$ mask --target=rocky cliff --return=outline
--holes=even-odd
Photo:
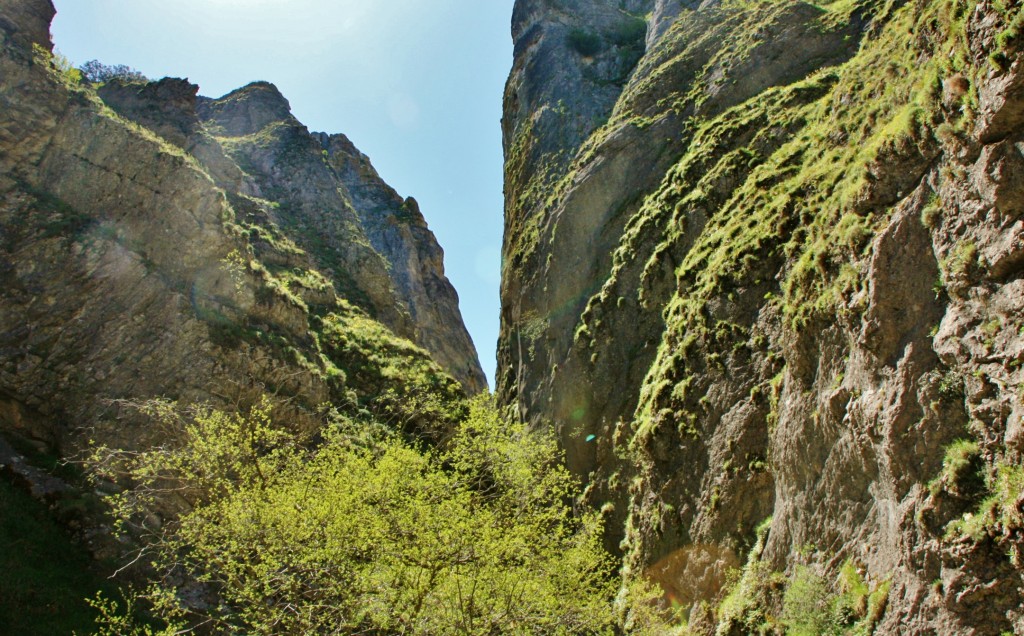
[[[880,633],[1022,633],[1024,510],[1022,400],[1024,219],[1024,70],[1019,3],[964,0],[820,2],[635,0],[518,0],[513,17],[515,57],[505,96],[506,211],[498,392],[526,421],[556,427],[572,468],[586,480],[589,502],[606,513],[610,547],[621,552],[627,577],[647,573],[684,607],[696,632],[753,633],[803,625],[814,634],[852,626]]]
[[[443,273],[442,252],[413,200],[399,197],[344,137],[312,134],[291,115],[288,103],[272,85],[258,82],[216,100],[197,97],[197,88],[182,79],[146,83],[115,81],[93,87],[53,54],[47,29],[54,12],[48,0],[5,0],[0,3],[0,149],[0,277],[0,431],[34,445],[73,451],[90,436],[130,446],[144,446],[153,433],[124,406],[127,401],[160,397],[238,406],[262,392],[274,395],[282,412],[299,427],[316,428],[328,402],[345,409],[406,413],[400,421],[414,427],[421,423],[412,409],[417,396],[476,393],[487,386],[459,313],[457,296]]]

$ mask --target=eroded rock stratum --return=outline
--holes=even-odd
[[[626,574],[648,573],[687,609],[696,631],[745,634],[771,628],[793,590],[812,589],[825,600],[862,584],[864,605],[854,609],[859,626],[881,633],[1022,633],[1024,505],[1022,370],[1024,317],[1024,70],[1019,3],[960,0],[825,2],[518,0],[513,21],[516,56],[505,94],[506,220],[498,392],[523,420],[557,428],[571,467],[586,481],[590,503],[606,512],[610,547],[621,553]],[[742,565],[744,578],[730,584],[727,572]]]

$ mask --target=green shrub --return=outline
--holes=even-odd
[[[807,566],[796,566],[785,593],[780,620],[788,636],[866,636],[872,633],[886,610],[891,582],[887,580],[881,582],[873,589],[865,582],[857,565],[852,559],[848,559],[841,567],[837,589]]]
[[[784,596],[781,620],[786,627],[786,634],[792,636],[816,636],[833,632],[835,617],[833,611],[833,598],[825,581],[806,566],[797,566]]]
[[[468,417],[442,450],[416,448],[382,427],[375,439],[354,438],[355,423],[341,419],[329,427],[320,446],[311,451],[292,434],[274,426],[268,401],[256,406],[245,416],[206,409],[183,416],[164,404],[149,411],[184,431],[177,443],[136,454],[97,448],[94,464],[101,475],[131,474],[137,486],[111,499],[124,528],[144,531],[137,522],[169,492],[188,503],[188,511],[153,535],[152,548],[159,583],[138,597],[149,602],[155,615],[168,623],[201,624],[220,633],[404,633],[408,634],[591,633],[611,628],[614,587],[609,558],[602,550],[598,515],[576,515],[570,506],[578,487],[560,463],[554,439],[501,421],[489,397],[473,401]],[[178,593],[182,587],[198,584],[203,588],[204,603],[189,605]],[[120,619],[110,611],[104,613],[108,630]]]
[[[976,244],[972,241],[967,241],[956,246],[945,263],[947,271],[950,275],[963,277],[968,275],[975,267],[979,266],[978,259],[978,249]]]
[[[983,479],[981,474],[982,464],[979,444],[973,440],[957,440],[947,447],[940,476],[929,484],[929,489],[934,496],[941,490],[946,490],[956,494],[967,494],[980,488],[983,484]]]
[[[721,635],[738,633],[751,634],[773,634],[777,624],[772,610],[776,591],[781,588],[785,580],[782,574],[771,569],[770,565],[760,560],[771,524],[771,517],[758,526],[756,533],[756,542],[743,568],[733,574],[734,578],[717,610],[718,629],[716,633]]]
[[[147,77],[135,69],[123,64],[111,65],[104,64],[94,59],[83,64],[78,68],[85,80],[91,83],[100,84],[115,80],[119,80],[126,83],[145,83],[149,81]]]
[[[635,47],[642,47],[647,31],[647,23],[644,19],[632,16],[629,16],[629,18],[620,24],[609,33],[608,38],[615,46]]]
[[[932,200],[925,206],[921,213],[921,221],[924,226],[929,229],[934,229],[938,228],[941,222],[943,210],[943,203],[937,196],[933,196]]]
[[[948,525],[946,531],[947,538],[965,536],[979,542],[990,534],[995,534],[999,531],[1009,533],[1024,528],[1024,518],[1017,504],[1024,492],[1024,466],[1016,465],[1004,462],[997,462],[995,469],[987,480],[988,495],[975,512],[966,514]],[[1020,559],[1014,550],[1010,558]]]
[[[587,57],[591,57],[601,52],[604,48],[604,43],[601,37],[594,33],[578,28],[574,28],[568,33],[567,40],[571,48],[581,55]]]

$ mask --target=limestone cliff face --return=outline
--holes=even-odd
[[[321,141],[292,118],[286,100],[269,84],[254,84],[215,101],[196,97],[196,88],[179,79],[138,85],[112,82],[97,89],[83,84],[51,61],[48,26],[54,12],[48,0],[2,0],[0,12],[0,277],[0,431],[72,452],[86,436],[135,447],[146,444],[153,435],[122,401],[162,397],[238,406],[266,391],[274,396],[283,415],[298,427],[318,427],[325,402],[344,408],[394,411],[405,398],[429,391],[452,397],[459,389],[449,372],[471,393],[484,387],[483,377],[441,265],[440,250],[419,214],[386,211],[355,208],[348,187],[361,185],[358,179],[343,180]],[[387,255],[373,247],[381,223],[394,224]]]
[[[367,158],[342,135],[312,134],[292,116],[288,102],[272,84],[257,82],[218,99],[195,98],[195,87],[178,80],[167,79],[147,85],[112,83],[99,88],[100,97],[118,113],[141,123],[195,156],[225,191],[270,202],[267,219],[312,258],[308,265],[326,273],[342,296],[368,311],[396,333],[423,346],[473,394],[486,388],[486,381],[458,309],[458,296],[444,274],[443,252],[412,199],[404,200],[378,176]]]
[[[458,308],[458,295],[444,274],[443,251],[428,227],[415,199],[402,197],[381,179],[365,154],[361,153],[345,136],[319,134],[319,139],[336,174],[341,180],[373,249],[389,264],[389,275],[398,296],[409,313],[414,327],[413,340],[429,351],[434,358],[460,381],[469,392],[477,393],[487,388],[486,380],[479,363],[475,347],[463,324]]]
[[[1021,267],[1024,257],[1023,65],[1020,56],[1018,5],[948,0],[918,3],[656,2],[594,2],[517,2],[513,25],[517,53],[505,96],[506,228],[498,391],[526,420],[557,428],[571,467],[587,481],[589,500],[607,513],[611,547],[621,550],[628,573],[654,576],[690,613],[696,630],[746,634],[782,613],[784,582],[814,578],[827,594],[842,595],[845,563],[887,602],[858,617],[879,633],[998,633],[1023,630],[1021,544],[1024,531],[1021,455]],[[615,26],[643,16],[647,27],[636,44],[620,45]],[[725,587],[727,570],[747,563],[743,586]],[[754,529],[769,518],[761,542]]]

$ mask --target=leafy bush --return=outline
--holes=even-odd
[[[954,538],[958,536],[967,536],[978,542],[990,535],[996,536],[1017,531],[1024,527],[1024,515],[1021,511],[1024,507],[1024,466],[997,460],[994,471],[985,479],[988,495],[981,503],[976,512],[966,514],[950,523],[946,529],[946,538]],[[1009,556],[1016,561],[1020,558],[1015,548]]]
[[[808,567],[798,565],[784,596],[781,620],[787,629],[786,633],[795,636],[816,636],[828,633],[837,633],[833,611],[834,599],[825,581]]]
[[[887,579],[881,582],[873,589],[865,582],[854,560],[847,560],[841,568],[838,589],[834,589],[826,580],[806,566],[797,566],[791,578],[784,596],[781,620],[786,629],[787,636],[865,636],[873,634],[886,609],[891,582]]]
[[[719,625],[716,633],[721,635],[737,633],[752,634],[768,634],[773,632],[776,624],[774,617],[776,604],[774,598],[785,583],[785,577],[780,573],[772,571],[769,564],[761,561],[772,519],[768,518],[757,527],[755,543],[742,570],[733,573],[734,578],[717,611]]]
[[[594,33],[578,28],[574,28],[568,33],[567,40],[571,48],[581,55],[587,57],[591,57],[601,52],[604,47],[604,43],[601,37]]]
[[[959,439],[953,442],[946,450],[941,474],[929,484],[929,490],[934,497],[940,490],[945,490],[957,495],[965,496],[981,489],[984,485],[984,480],[982,472],[983,464],[979,444],[972,440]]]
[[[628,16],[628,18],[611,31],[608,36],[610,41],[617,46],[636,47],[642,47],[647,33],[648,26],[646,20],[633,16]]]
[[[863,578],[861,570],[852,559],[846,561],[840,570],[838,585],[834,585],[806,565],[797,565],[789,577],[772,570],[769,564],[761,560],[771,523],[770,517],[757,527],[757,540],[743,568],[733,573],[733,580],[717,610],[717,635],[722,636],[734,634],[766,635],[783,633],[790,635],[866,636],[873,633],[887,606],[890,581],[882,581],[872,588]]]
[[[98,84],[106,83],[113,80],[120,80],[126,82],[139,82],[144,83],[149,81],[147,77],[140,72],[126,65],[121,64],[113,65],[106,65],[96,60],[90,60],[79,67],[79,69],[85,79],[91,83]]]
[[[185,513],[151,533],[157,584],[137,597],[148,602],[154,615],[178,629],[203,624],[219,633],[404,633],[408,634],[589,633],[610,629],[613,619],[610,558],[602,551],[598,516],[575,514],[569,504],[578,492],[576,484],[560,464],[554,439],[501,421],[488,397],[472,401],[466,420],[443,449],[424,450],[381,428],[373,440],[357,434],[365,428],[339,416],[325,432],[323,442],[312,451],[298,437],[275,426],[266,400],[244,416],[206,409],[183,415],[165,403],[148,408],[156,418],[184,432],[176,443],[140,453],[96,449],[93,462],[101,479],[129,475],[138,485],[111,499],[124,528],[147,533],[143,520],[170,494],[187,504]],[[124,620],[106,604],[104,629],[125,631]]]

